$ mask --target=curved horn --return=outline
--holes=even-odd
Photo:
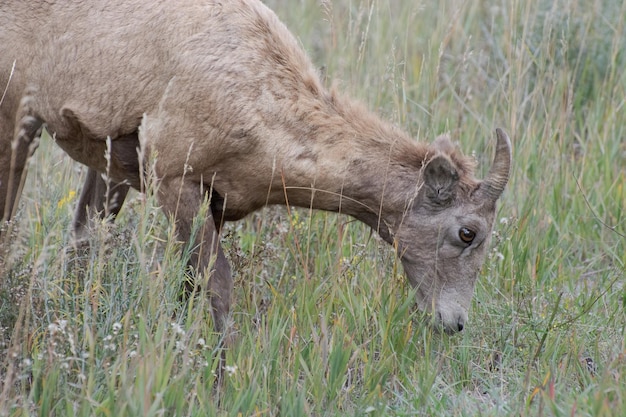
[[[497,142],[495,155],[493,163],[486,177],[480,185],[480,193],[494,201],[498,199],[502,193],[507,183],[509,178],[512,155],[511,148],[511,143],[507,134],[502,129],[498,128],[496,130]]]

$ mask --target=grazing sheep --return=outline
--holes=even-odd
[[[347,97],[323,86],[312,64],[290,32],[267,7],[257,0],[194,0],[141,2],[137,0],[87,1],[30,1],[4,2],[0,7],[0,86],[7,88],[0,105],[0,219],[9,219],[15,207],[21,177],[35,137],[44,123],[62,149],[90,169],[73,227],[80,231],[87,222],[87,206],[103,211],[103,181],[98,173],[106,172],[116,186],[110,192],[111,212],[117,213],[129,187],[140,188],[146,161],[137,155],[154,155],[154,167],[159,183],[157,196],[166,214],[174,220],[181,241],[195,240],[189,264],[199,273],[211,274],[207,285],[216,329],[226,330],[233,278],[220,244],[219,233],[222,222],[237,220],[267,204],[285,204],[346,213],[367,224],[397,251],[421,309],[433,313],[436,322],[448,332],[461,331],[466,325],[475,281],[484,260],[496,210],[496,202],[508,182],[512,148],[506,134],[498,128],[494,163],[483,181],[474,178],[472,161],[459,153],[445,136],[430,144],[418,142]],[[205,198],[210,199],[210,210],[200,231],[192,236],[192,222]],[[110,138],[110,164],[106,165],[107,138]]]

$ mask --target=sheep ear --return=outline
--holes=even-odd
[[[433,142],[433,147],[445,153],[451,153],[455,151],[455,147],[450,137],[449,133],[445,133],[438,136]]]
[[[444,205],[453,199],[459,179],[459,175],[453,163],[444,155],[437,155],[429,161],[425,167],[423,176],[426,196],[434,205]]]

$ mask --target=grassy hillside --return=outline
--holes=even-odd
[[[83,254],[70,251],[70,222],[84,171],[44,138],[30,170],[19,212],[0,263],[0,416],[210,416],[395,416],[412,415],[489,416],[516,415],[612,416],[626,411],[626,83],[626,3],[617,1],[545,0],[498,2],[444,0],[437,2],[386,0],[355,1],[275,0],[267,1],[294,33],[327,79],[411,133],[418,140],[429,140],[448,130],[464,151],[477,157],[481,177],[491,163],[495,127],[503,127],[512,138],[514,149],[513,175],[502,199],[490,253],[479,279],[468,326],[462,334],[448,338],[423,326],[393,252],[364,226],[346,217],[303,210],[268,208],[226,228],[223,241],[235,274],[234,317],[238,330],[237,343],[227,354],[228,372],[218,405],[213,389],[214,351],[220,336],[213,333],[206,302],[200,297],[184,304],[179,298],[185,268],[170,228],[153,197],[133,193],[114,227],[102,225],[91,236],[92,250]]]

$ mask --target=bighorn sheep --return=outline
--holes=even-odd
[[[208,287],[215,327],[224,330],[231,300],[232,281],[230,268],[219,243],[221,222],[239,219],[267,204],[285,204],[346,213],[367,224],[397,251],[421,309],[432,312],[435,319],[447,332],[459,332],[466,326],[475,280],[486,255],[498,198],[508,182],[512,148],[506,134],[498,128],[494,162],[483,182],[473,178],[473,162],[459,153],[445,136],[429,144],[417,142],[389,123],[383,121],[356,102],[322,85],[317,72],[295,39],[274,14],[258,0],[194,0],[141,2],[136,0],[88,1],[30,1],[4,2],[0,7],[0,86],[7,88],[0,107],[0,218],[8,219],[13,211],[30,144],[44,122],[56,141],[73,159],[91,168],[75,221],[77,230],[86,222],[86,205],[102,209],[101,173],[108,170],[104,155],[110,138],[110,179],[120,185],[112,212],[119,210],[128,186],[142,187],[140,171],[147,165],[137,155],[155,155],[154,166],[159,182],[157,197],[166,214],[174,219],[180,240],[196,239],[189,264],[198,272],[210,274]],[[205,198],[210,198],[210,210],[199,233],[192,238],[192,222]]]

